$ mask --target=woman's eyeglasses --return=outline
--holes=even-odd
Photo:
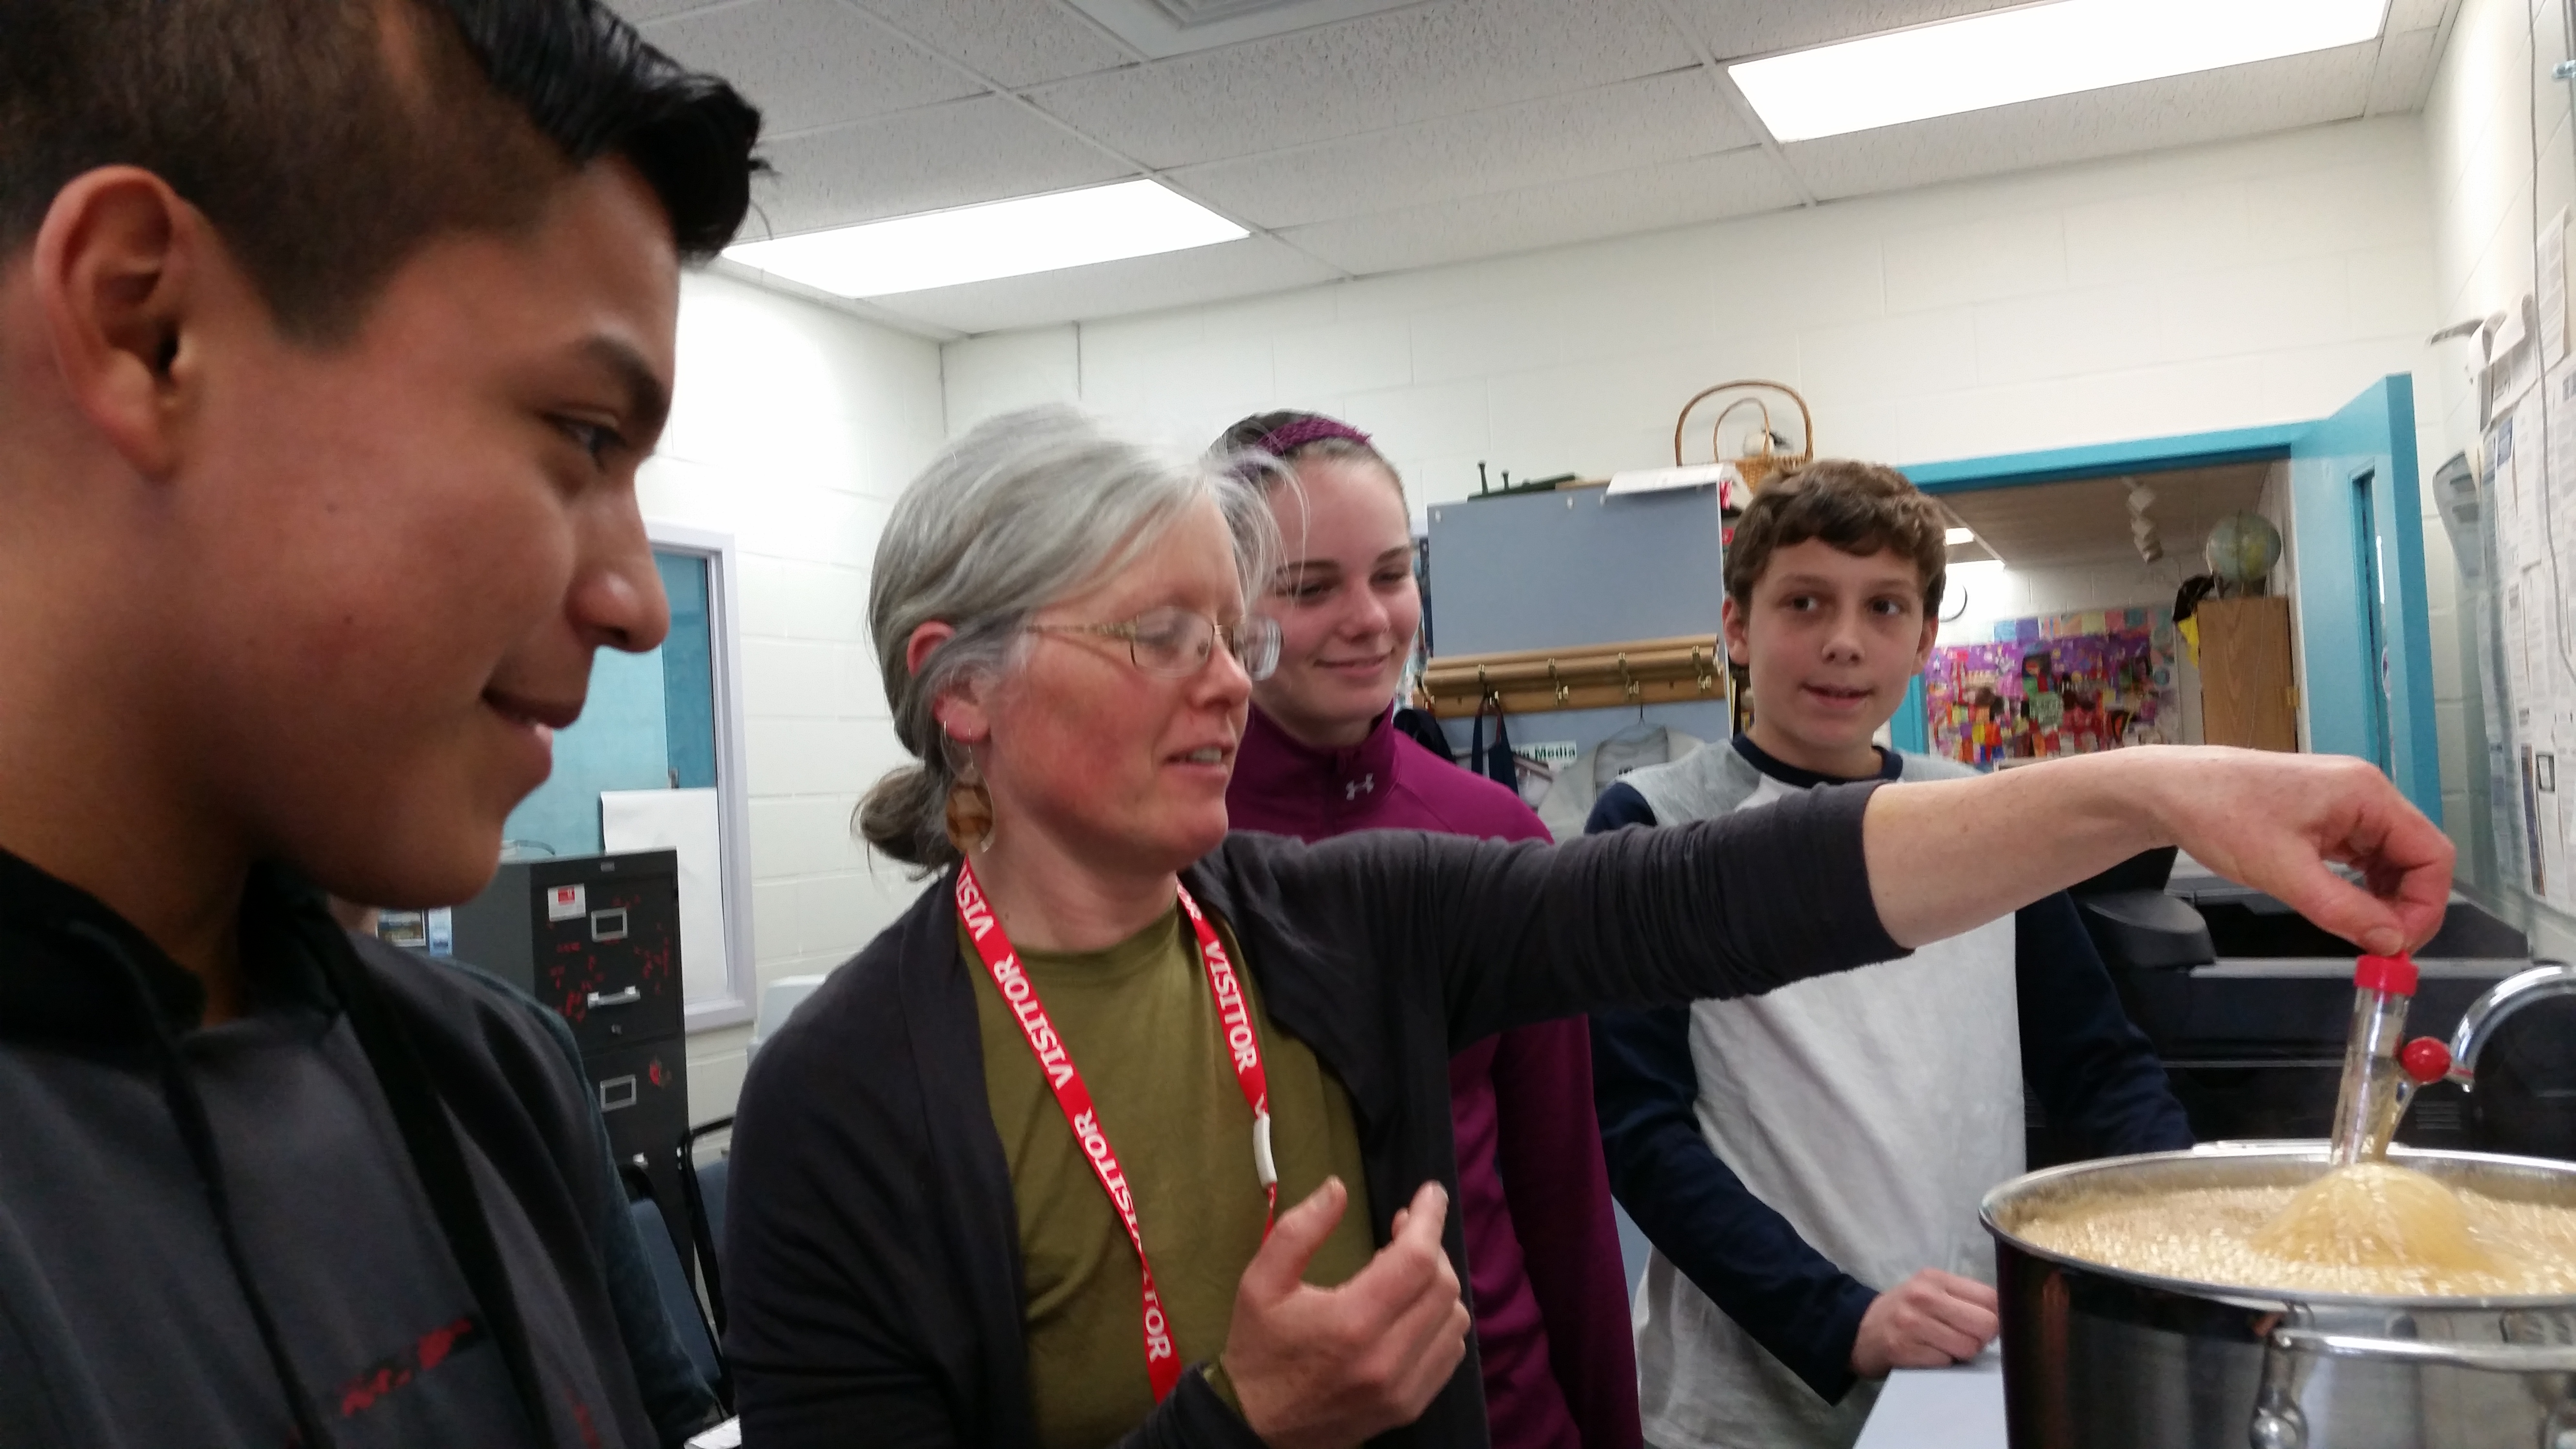
[[[1222,625],[1203,614],[1175,607],[1156,608],[1125,622],[1086,624],[1029,624],[1031,632],[1087,633],[1126,639],[1135,666],[1153,675],[1177,678],[1193,677],[1208,664],[1220,639],[1253,681],[1266,680],[1276,669],[1280,651],[1280,630],[1274,618],[1253,614],[1233,625]]]

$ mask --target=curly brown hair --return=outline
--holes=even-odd
[[[1809,463],[1763,487],[1738,520],[1724,558],[1724,582],[1729,597],[1743,609],[1777,550],[1818,539],[1845,553],[1863,557],[1887,549],[1914,563],[1922,582],[1922,599],[1927,617],[1936,614],[1946,585],[1946,519],[1939,507],[1893,467],[1854,460],[1824,459]]]

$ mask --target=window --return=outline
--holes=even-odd
[[[556,737],[554,773],[508,818],[504,857],[569,856],[642,849],[674,849],[680,853],[683,975],[689,1028],[695,1030],[749,1021],[755,974],[750,930],[749,841],[734,603],[735,556],[731,537],[650,523],[656,561],[671,608],[671,631],[661,648],[639,655],[602,649],[594,662],[588,699],[579,721]]]

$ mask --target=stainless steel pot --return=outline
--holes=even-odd
[[[2129,1272],[2041,1250],[2015,1234],[2035,1207],[2080,1191],[2157,1193],[2204,1187],[2298,1186],[2326,1170],[2324,1143],[2234,1145],[2083,1163],[2028,1174],[1988,1193],[1981,1214],[1996,1243],[2008,1416],[2012,1449],[2416,1449],[2576,1449],[2576,1297],[2415,1299],[2266,1292]],[[2576,1205],[2576,1164],[2468,1153],[2399,1150],[2391,1160],[2497,1197]]]

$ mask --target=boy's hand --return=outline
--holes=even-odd
[[[1222,1361],[1247,1423],[1272,1449],[1344,1449],[1416,1419],[1462,1361],[1470,1316],[1441,1241],[1448,1199],[1440,1185],[1428,1182],[1394,1219],[1394,1236],[1361,1271],[1338,1289],[1317,1288],[1301,1281],[1308,1263],[1343,1215],[1348,1193],[1337,1178],[1283,1215],[1241,1278]]]
[[[1851,1369],[1862,1378],[1880,1379],[1893,1369],[1943,1367],[1975,1357],[1998,1333],[1997,1292],[1987,1285],[1929,1267],[1874,1299],[1865,1313],[1851,1355]]]

